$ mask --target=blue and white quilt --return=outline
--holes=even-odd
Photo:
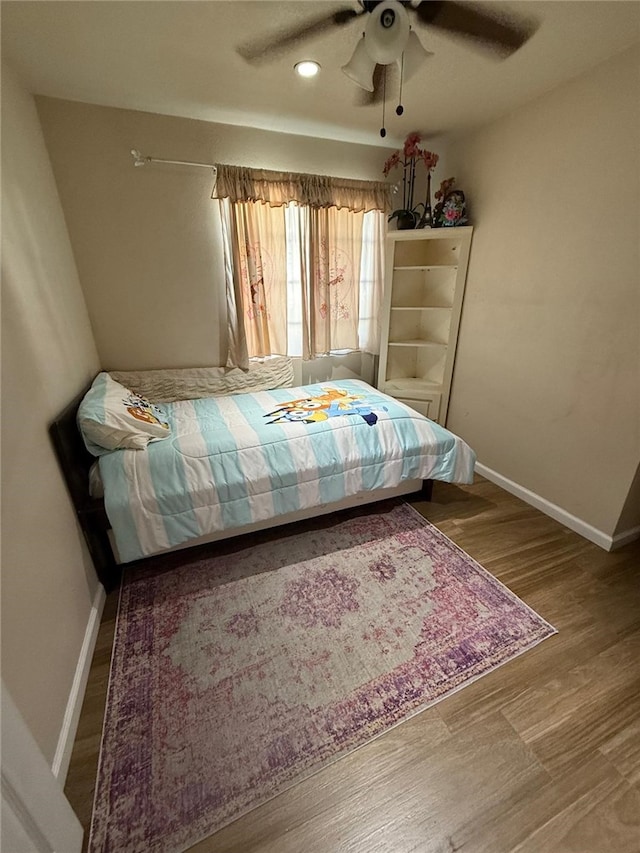
[[[396,486],[406,479],[432,479],[464,483],[472,483],[475,454],[462,439],[403,404],[359,380],[338,380],[302,387],[183,401],[162,405],[171,428],[171,437],[148,445],[146,450],[115,450],[100,457],[99,464],[105,492],[105,503],[121,560],[127,562],[221,530],[237,528],[292,512],[335,502],[358,493]]]

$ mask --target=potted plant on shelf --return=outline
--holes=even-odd
[[[430,191],[431,174],[438,162],[439,155],[420,147],[421,138],[419,134],[414,132],[407,136],[402,150],[395,151],[386,161],[383,168],[383,173],[386,177],[395,166],[401,166],[403,170],[402,182],[403,194],[403,206],[392,213],[389,217],[389,222],[397,218],[397,226],[400,230],[419,227],[430,227],[432,223],[432,217]],[[427,171],[427,185],[425,203],[420,202],[414,206],[414,195],[416,172],[416,165],[422,162]]]

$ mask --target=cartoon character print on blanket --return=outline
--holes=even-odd
[[[273,411],[263,416],[274,418],[269,424],[288,422],[300,422],[308,424],[320,423],[331,418],[347,416],[359,416],[370,426],[376,425],[379,416],[374,412],[372,402],[367,400],[365,396],[352,394],[344,390],[332,388],[322,388],[323,393],[309,397],[286,402]],[[388,411],[387,407],[383,405],[377,405],[378,411]]]
[[[169,424],[164,417],[162,410],[150,402],[144,397],[130,392],[122,401],[131,416],[140,421],[159,425],[165,429],[169,430]]]

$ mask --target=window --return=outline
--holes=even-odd
[[[220,193],[225,253],[229,315],[229,364],[248,365],[248,358],[275,355],[301,356],[306,359],[325,354],[362,350],[377,352],[379,344],[379,319],[383,280],[385,216],[377,196],[373,203],[363,202],[363,193],[371,195],[369,182],[350,182],[314,176],[292,176],[274,173],[277,177],[265,189],[262,185],[268,173],[223,166],[234,173],[227,196]],[[307,193],[343,193],[335,204],[323,196],[318,203],[304,203]],[[238,187],[245,196],[238,198]],[[278,198],[273,198],[276,183]],[[379,184],[370,184],[378,192]]]

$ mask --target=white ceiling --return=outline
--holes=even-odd
[[[343,7],[357,8],[356,0],[282,2],[231,0],[157,0],[28,2],[9,0],[2,2],[2,50],[32,92],[72,100],[372,144],[380,144],[381,106],[357,106],[360,90],[339,71],[349,59],[362,30],[361,20],[312,38],[269,63],[251,66],[234,51],[243,42]],[[405,86],[403,118],[395,116],[395,100],[387,104],[387,144],[398,144],[410,130],[419,130],[426,138],[470,128],[505,113],[604,60],[640,39],[640,2],[601,2],[528,0],[502,4],[484,1],[487,5],[537,17],[541,24],[536,34],[521,50],[503,62],[491,60],[486,53],[416,25],[422,44],[435,54]],[[316,59],[323,68],[318,78],[305,80],[292,73],[293,63],[304,58]]]

